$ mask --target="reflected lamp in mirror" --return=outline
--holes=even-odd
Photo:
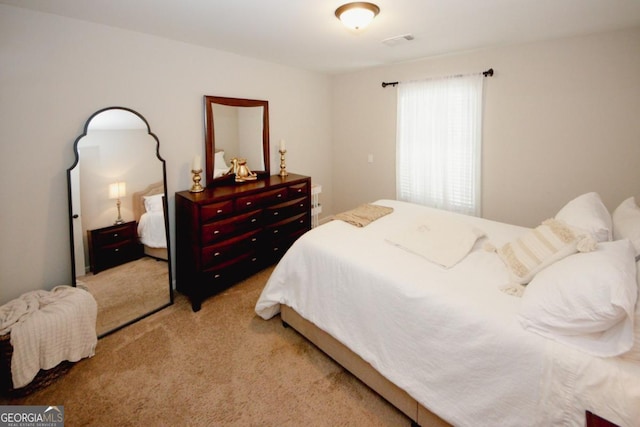
[[[114,223],[114,224],[118,225],[119,224],[123,224],[124,222],[121,216],[121,198],[126,196],[126,182],[117,182],[109,185],[109,199],[115,199],[118,213],[118,216]]]

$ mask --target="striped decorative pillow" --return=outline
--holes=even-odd
[[[578,235],[566,224],[556,219],[548,219],[539,226],[512,242],[506,244],[497,250],[499,256],[508,268],[512,282],[519,284],[528,284],[536,273],[555,262],[578,251],[577,244],[584,236]]]

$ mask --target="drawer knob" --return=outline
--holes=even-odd
[[[222,209],[218,209],[217,212],[217,213],[221,213],[224,211]]]
[[[273,230],[273,234],[277,234],[279,231],[280,230],[277,229]]]
[[[247,203],[246,201],[246,206],[248,206],[252,204],[251,200],[250,202],[249,200]]]
[[[258,259],[255,257],[254,257],[250,260],[253,262],[254,262]]]
[[[275,216],[279,215],[279,213],[280,212],[276,211],[272,214]]]
[[[216,230],[212,233],[214,234],[218,234],[221,232],[218,230]]]
[[[300,203],[299,205],[300,207],[304,207],[304,203]]]
[[[118,233],[114,233],[113,235],[114,237],[118,237],[120,235]]]
[[[215,274],[214,277],[216,279],[218,279],[220,276],[220,274]]]
[[[251,221],[253,223],[257,221],[257,219],[256,218],[252,218]]]
[[[282,194],[278,194],[277,197],[280,198],[282,197]]]
[[[216,257],[220,255],[220,252],[215,252],[217,253],[214,253],[215,258]]]
[[[252,242],[256,242],[257,241],[257,237],[256,239],[255,237],[251,239]]]
[[[115,248],[114,251],[115,252],[119,252],[119,248]]]

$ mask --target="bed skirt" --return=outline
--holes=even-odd
[[[451,427],[448,423],[426,408],[401,389],[381,375],[369,364],[341,343],[309,321],[305,319],[290,307],[283,304],[280,307],[282,321],[302,335],[339,364],[419,425],[423,426],[444,427]]]

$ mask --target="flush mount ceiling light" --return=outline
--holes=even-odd
[[[335,14],[338,19],[347,27],[356,30],[360,30],[368,25],[380,11],[379,7],[374,4],[366,2],[354,2],[345,4],[336,9]]]

